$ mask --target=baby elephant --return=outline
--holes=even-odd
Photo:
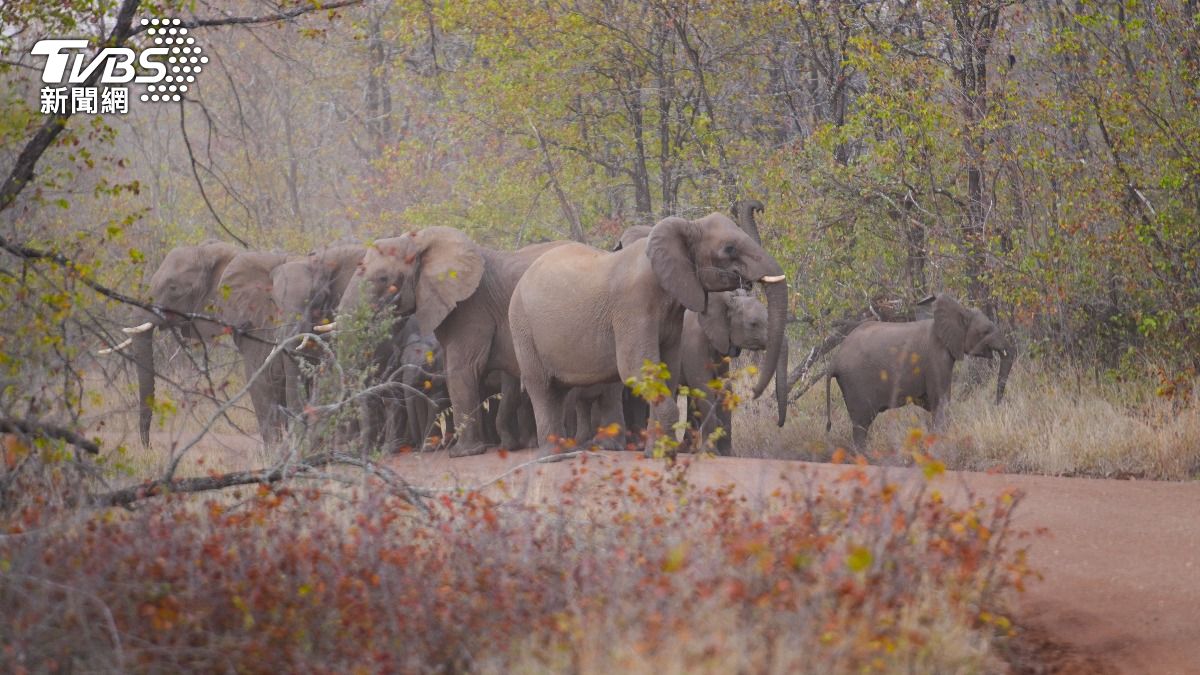
[[[707,310],[699,314],[689,310],[685,312],[681,345],[681,361],[680,384],[704,393],[704,397],[689,397],[688,406],[689,430],[699,430],[701,439],[708,439],[718,427],[725,432],[716,443],[715,449],[719,455],[731,455],[732,441],[732,411],[723,406],[721,393],[710,390],[709,381],[728,376],[730,364],[726,357],[734,358],[743,350],[763,350],[767,343],[767,309],[752,293],[740,291],[709,293]],[[688,431],[684,443],[689,446],[692,434]]]
[[[995,354],[1001,355],[996,397],[997,404],[1002,398],[1014,356],[1012,344],[1000,329],[979,310],[965,308],[951,296],[943,294],[924,299],[920,304],[932,303],[932,318],[908,323],[865,322],[849,333],[834,355],[825,374],[827,419],[826,432],[830,430],[830,379],[838,380],[852,425],[854,445],[861,447],[866,438],[868,429],[878,413],[912,402],[933,413],[935,427],[943,423],[946,405],[950,402],[951,382],[954,364],[965,355],[988,358]]]

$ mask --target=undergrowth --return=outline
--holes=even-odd
[[[947,502],[939,492],[941,464],[927,456],[918,434],[908,448],[924,471],[915,482],[900,484],[851,464],[834,484],[820,484],[800,467],[786,489],[749,497],[731,487],[703,487],[689,482],[689,461],[623,463],[584,458],[565,469],[555,502],[541,505],[481,492],[444,491],[419,508],[366,486],[329,492],[312,485],[261,486],[210,498],[171,496],[146,502],[134,511],[26,510],[0,529],[0,659],[6,672],[120,671],[623,672],[981,672],[996,669],[991,644],[1012,634],[1004,602],[1029,577],[1022,540],[1009,525],[1018,494]]]

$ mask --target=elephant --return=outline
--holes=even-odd
[[[681,364],[679,384],[703,393],[703,397],[688,397],[689,426],[700,434],[700,440],[708,439],[718,427],[726,432],[716,441],[715,448],[719,455],[730,455],[732,447],[732,410],[721,404],[720,393],[708,386],[711,381],[728,376],[731,359],[737,357],[742,350],[763,350],[767,345],[768,310],[752,294],[739,290],[730,292],[710,293],[706,310],[702,314],[688,310],[684,314],[681,347]],[[777,372],[777,377],[784,377],[785,373]],[[692,440],[685,436],[685,442]]]
[[[569,388],[639,378],[645,362],[667,364],[667,395],[653,404],[652,415],[659,428],[648,430],[644,452],[651,454],[662,430],[672,430],[679,414],[674,396],[679,370],[684,310],[705,311],[710,293],[751,287],[756,281],[764,286],[768,304],[767,364],[753,389],[759,397],[773,377],[784,341],[787,297],[786,279],[778,262],[726,215],[714,213],[694,221],[671,216],[656,223],[648,236],[611,253],[577,243],[563,243],[534,261],[516,285],[509,307],[509,320],[523,387],[532,400],[540,445],[544,452],[551,450],[550,436],[563,437],[563,400]],[[780,424],[786,416],[785,400],[779,399]],[[786,390],[777,386],[777,393],[786,396]]]
[[[443,348],[433,335],[420,336],[414,334],[402,350],[401,359],[403,370],[401,381],[405,386],[403,391],[405,416],[407,424],[407,438],[417,450],[423,449],[430,435],[437,417],[450,408],[450,400],[446,382]],[[453,422],[449,420],[444,438],[449,435]]]
[[[412,316],[421,334],[433,333],[444,350],[447,384],[456,421],[456,439],[450,453],[452,457],[480,454],[488,448],[481,405],[485,396],[484,381],[490,371],[501,371],[504,383],[497,420],[501,446],[515,449],[524,443],[513,430],[520,405],[518,362],[514,353],[508,318],[508,304],[516,283],[534,260],[566,242],[537,243],[514,251],[497,251],[477,245],[461,231],[447,227],[431,227],[404,235],[378,240],[370,247],[362,262],[358,283],[352,283],[342,301],[342,312],[362,301],[368,301],[377,311],[386,307],[397,316]]]
[[[330,322],[334,319],[340,301],[351,281],[366,251],[362,245],[338,245],[314,251],[305,257],[285,262],[272,271],[271,297],[281,313],[282,324],[278,334],[279,339],[304,333],[312,333],[317,327]],[[319,359],[322,351],[306,339],[288,354],[288,358],[284,361],[286,406],[294,415],[302,409],[309,383],[300,366],[301,359]]]
[[[276,303],[273,291],[275,286],[285,284],[280,273],[297,272],[304,268],[285,264],[297,260],[282,253],[249,251],[238,254],[227,265],[219,282],[219,293],[216,303],[218,317],[234,329],[233,340],[241,356],[251,400],[263,439],[269,446],[281,440],[287,421],[286,355],[279,355],[269,363],[265,363],[275,347],[286,322],[282,310]]]
[[[995,402],[1001,402],[1015,355],[1011,339],[979,310],[966,308],[949,294],[938,294],[921,302],[932,306],[932,318],[902,323],[866,321],[849,333],[832,357],[825,373],[827,432],[831,429],[830,381],[836,379],[842,392],[853,429],[853,440],[856,447],[862,447],[871,424],[878,413],[913,402],[932,413],[935,427],[942,424],[950,398],[953,369],[956,362],[966,356],[990,358],[997,353],[1001,358]]]
[[[639,437],[646,428],[649,420],[649,407],[644,400],[634,395],[628,388],[622,392],[622,414],[627,433],[634,438]],[[748,234],[757,245],[762,246],[760,234],[754,215],[763,211],[765,207],[761,201],[751,199],[737,201],[732,204],[730,211],[739,227]],[[650,226],[636,225],[628,228],[624,231],[612,250],[618,251],[634,242],[649,236]],[[789,351],[786,340],[780,354],[784,370],[787,370],[786,359]],[[787,386],[787,382],[777,379],[776,386]]]
[[[138,325],[122,329],[129,337],[119,344],[100,350],[101,355],[129,349],[136,368],[138,384],[139,435],[143,446],[149,447],[155,388],[155,375],[153,337],[155,330],[178,330],[185,339],[211,341],[225,331],[218,323],[197,318],[196,314],[215,316],[214,302],[219,298],[220,279],[230,261],[242,250],[228,243],[210,241],[202,244],[176,247],[169,252],[151,277],[149,284],[149,303],[159,311],[137,309],[133,319]]]

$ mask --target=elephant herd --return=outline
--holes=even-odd
[[[731,411],[715,388],[742,350],[765,351],[752,394],[759,397],[774,377],[779,425],[784,425],[787,407],[787,286],[781,266],[762,245],[753,216],[763,206],[753,201],[734,204],[734,219],[717,212],[693,221],[669,216],[652,227],[630,227],[611,252],[574,242],[539,243],[513,251],[487,249],[452,227],[431,227],[363,244],[331,246],[302,256],[243,250],[221,242],[173,248],[150,280],[150,297],[124,341],[101,352],[128,351],[137,371],[140,438],[148,445],[155,391],[154,332],[168,330],[204,344],[230,332],[245,369],[248,392],[265,442],[279,443],[293,421],[303,421],[320,385],[312,367],[331,358],[351,335],[370,333],[369,363],[356,402],[359,413],[344,431],[376,448],[425,447],[434,437],[435,420],[445,412],[451,456],[478,454],[493,446],[550,448],[571,437],[586,442],[597,436],[625,445],[629,433],[650,453],[675,430],[680,411],[674,394],[636,399],[624,384],[642,377],[647,364],[664,364],[663,390],[672,394],[682,385],[689,392],[686,443],[710,443],[719,454],[731,452]],[[848,335],[824,374],[841,385],[859,443],[877,412],[912,401],[942,415],[954,361],[964,355],[1012,354],[1009,342],[987,318],[944,295],[932,300],[933,318],[906,324],[865,323]],[[752,290],[762,288],[765,306]],[[998,397],[1008,370],[1003,367]]]

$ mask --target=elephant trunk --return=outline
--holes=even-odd
[[[785,345],[784,331],[786,319],[788,291],[786,282],[782,280],[782,274],[777,277],[764,277],[764,279],[775,278],[780,280],[763,284],[767,301],[768,317],[768,343],[763,369],[753,391],[754,398],[758,398],[766,388],[772,377],[776,373]],[[781,425],[786,417],[785,398],[780,398],[779,403],[779,421]],[[786,368],[780,375],[785,381],[786,390]]]
[[[783,427],[786,420],[787,398],[790,389],[787,376],[788,370],[789,347],[785,336],[774,371],[775,375],[775,385],[778,415],[778,426]]]
[[[732,210],[738,225],[745,232],[753,239],[755,243],[761,246],[762,244],[754,214],[764,210],[764,206],[762,202],[757,200],[743,200],[734,203]]]
[[[1011,369],[1015,360],[1015,349],[1011,340],[1006,337],[1001,339],[1001,344],[999,352],[1001,356],[997,379],[997,385],[995,402],[997,405],[1002,401]]]
[[[137,370],[138,392],[139,428],[140,439],[144,447],[149,447],[150,443],[149,433],[152,419],[152,406],[155,393],[155,379],[153,341],[154,330],[148,330],[132,335],[132,358]]]

